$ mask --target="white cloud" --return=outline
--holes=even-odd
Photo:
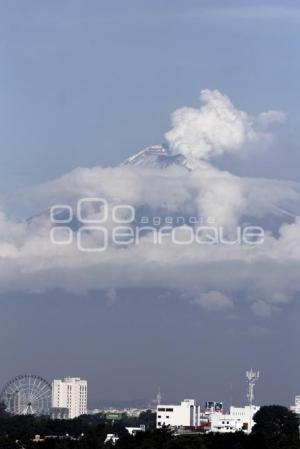
[[[195,299],[195,302],[205,309],[209,311],[222,311],[225,309],[229,309],[233,308],[234,304],[232,300],[221,292],[212,290],[206,293],[204,293],[200,294],[199,298]]]
[[[257,301],[252,304],[252,309],[255,314],[260,317],[265,318],[270,317],[275,309],[272,305],[264,301]]]
[[[111,305],[116,301],[117,297],[117,292],[115,288],[109,288],[105,294],[106,299],[107,299],[109,304]]]
[[[286,115],[282,111],[270,110],[271,111],[264,112],[258,115],[257,122],[263,126],[267,128],[270,126],[284,123],[286,119]]]
[[[117,288],[158,288],[174,292],[179,295],[185,293],[187,298],[203,307],[215,310],[231,306],[237,301],[244,300],[253,304],[252,311],[264,316],[275,307],[280,308],[300,291],[299,269],[300,265],[300,218],[291,223],[281,223],[285,216],[278,215],[278,205],[289,204],[291,200],[300,202],[299,185],[291,183],[259,179],[243,179],[215,170],[197,170],[191,173],[184,169],[167,169],[162,172],[122,167],[114,169],[91,169],[91,175],[97,171],[97,176],[88,177],[89,169],[79,170],[44,186],[43,199],[48,189],[51,201],[65,202],[67,197],[74,204],[80,196],[80,175],[82,174],[82,195],[100,196],[109,195],[110,204],[115,204],[115,198],[126,199],[126,184],[129,182],[128,201],[138,208],[148,206],[149,210],[162,212],[162,204],[171,205],[171,210],[186,214],[201,216],[205,213],[214,214],[220,223],[231,228],[236,223],[242,223],[244,213],[253,220],[264,220],[272,214],[272,220],[279,219],[275,235],[270,231],[266,236],[265,243],[259,247],[227,246],[200,246],[196,243],[186,246],[175,246],[169,237],[164,237],[162,245],[154,245],[152,235],[141,237],[140,244],[122,250],[110,245],[104,253],[80,253],[74,241],[69,247],[52,245],[49,238],[50,225],[48,212],[27,222],[19,223],[8,220],[2,213],[0,223],[0,292],[15,291],[41,292],[58,288],[77,294],[99,289],[107,291],[106,296],[113,299]],[[118,176],[120,193],[113,184],[113,196],[109,187]],[[73,175],[76,180],[77,188],[72,197],[68,185],[74,185]],[[238,193],[232,195],[231,182]],[[110,231],[113,224],[109,221],[107,226]],[[228,194],[226,184],[229,183]]]
[[[245,112],[235,108],[229,98],[216,90],[206,90],[201,91],[200,97],[201,105],[199,109],[188,107],[181,108],[175,111],[172,115],[172,126],[171,130],[167,132],[165,136],[170,146],[171,151],[175,154],[180,153],[186,156],[207,160],[213,156],[217,156],[226,153],[237,153],[255,146],[260,146],[264,147],[270,143],[271,139],[271,135],[268,131],[268,127],[276,123],[280,123],[284,120],[285,116],[281,111],[269,111],[261,114],[257,117],[252,117]]]
[[[0,293],[11,291],[42,292],[58,288],[77,294],[83,294],[90,290],[104,290],[108,300],[114,301],[119,288],[158,288],[182,296],[206,309],[215,310],[231,309],[237,301],[244,301],[249,304],[254,313],[265,316],[281,308],[300,293],[300,219],[297,215],[300,210],[300,186],[296,183],[274,180],[242,178],[207,164],[196,164],[193,172],[176,165],[159,170],[148,168],[125,166],[113,168],[79,168],[54,181],[45,183],[33,189],[31,199],[48,207],[54,204],[69,204],[75,208],[78,200],[84,197],[104,197],[111,207],[116,204],[130,204],[138,210],[157,215],[196,217],[200,220],[210,217],[214,218],[217,226],[223,226],[226,233],[234,232],[235,227],[246,222],[263,224],[267,230],[264,245],[253,247],[237,245],[229,246],[224,245],[204,246],[194,242],[187,246],[176,246],[167,235],[161,245],[154,245],[152,235],[142,236],[139,244],[120,249],[109,243],[107,251],[100,253],[82,253],[77,249],[75,228],[73,244],[67,246],[53,245],[49,237],[51,227],[49,210],[27,221],[17,222],[0,213]],[[264,130],[272,123],[280,121],[280,113],[270,112],[253,120],[247,113],[235,109],[228,98],[215,91],[205,91],[202,95],[204,104],[200,110],[192,110],[189,121],[185,112],[179,115],[184,122],[178,122],[169,135],[169,140],[174,143],[173,150],[206,158],[227,151],[240,151],[251,142],[270,141],[269,131]],[[112,230],[113,224],[110,218],[107,224],[108,232]]]

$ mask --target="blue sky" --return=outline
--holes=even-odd
[[[77,166],[114,165],[138,150],[150,144],[162,142],[173,110],[184,105],[197,105],[199,91],[204,88],[216,88],[228,95],[237,106],[250,112],[277,108],[289,113],[293,122],[299,118],[297,93],[299,89],[299,31],[300,11],[297,2],[260,2],[226,2],[226,8],[223,2],[175,1],[110,1],[62,1],[41,2],[29,0],[23,3],[17,1],[3,2],[0,20],[0,128],[0,192],[10,192],[60,175]],[[286,176],[295,177],[295,165],[286,162],[276,169]],[[269,168],[265,167],[265,175],[271,175]]]
[[[239,175],[299,181],[299,146],[300,30],[300,6],[298,2],[283,1],[99,0],[0,1],[0,199],[9,204],[9,214],[18,217],[26,210],[37,212],[31,187],[54,179],[78,167],[114,166],[146,146],[163,142],[165,133],[170,129],[170,114],[181,106],[199,107],[199,94],[202,89],[217,89],[229,97],[235,107],[255,116],[262,111],[279,110],[288,114],[284,132],[279,132],[275,144],[260,154],[247,154],[243,157],[223,156],[215,164]],[[26,288],[15,292],[0,286],[0,339],[9,343],[2,346],[0,384],[20,372],[31,371],[50,379],[55,376],[78,375],[89,378],[91,399],[132,399],[153,397],[159,384],[165,397],[173,401],[195,395],[204,400],[245,401],[244,371],[252,366],[263,370],[258,392],[261,401],[289,403],[299,391],[298,322],[299,306],[296,300],[282,312],[277,311],[269,317],[253,316],[247,307],[248,299],[229,314],[211,314],[185,302],[179,291],[172,298],[155,286],[147,289],[121,288],[116,303],[108,305],[105,291],[98,290],[75,294],[55,286],[61,275],[54,270],[47,273],[46,284],[55,280],[53,288],[42,293],[39,283],[31,285],[31,261],[29,257]],[[27,206],[14,201],[14,197],[25,190]],[[17,264],[9,268],[9,275],[20,268]],[[265,277],[272,279],[272,265]],[[236,271],[228,274],[235,279]]]

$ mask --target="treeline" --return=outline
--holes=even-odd
[[[151,432],[155,429],[156,415],[150,411],[142,412],[139,417],[129,417],[125,413],[121,421],[114,422],[107,420],[104,414],[86,415],[70,420],[54,420],[47,417],[35,417],[31,415],[23,416],[12,416],[6,413],[0,405],[0,449],[8,449],[23,448],[27,449],[64,448],[74,449],[91,448],[109,448],[109,445],[104,445],[104,441],[108,433],[118,434],[120,438],[127,435],[126,427],[138,427],[142,424],[146,426],[147,431]],[[43,439],[46,437],[45,441],[33,442],[33,440],[37,434]]]
[[[32,416],[9,416],[4,413],[0,413],[0,449],[108,449],[112,447],[116,449],[300,449],[299,424],[297,416],[286,408],[281,406],[266,406],[261,408],[254,418],[256,423],[251,434],[247,435],[241,432],[229,434],[209,434],[176,436],[168,429],[155,430],[155,414],[149,411],[141,414],[139,418],[130,418],[124,415],[123,420],[113,424],[102,415],[83,416],[72,420],[52,420],[45,417],[36,418]],[[139,426],[141,423],[146,425],[146,432],[140,432],[134,437],[130,436],[125,429],[126,426]],[[105,445],[104,441],[108,433],[118,434],[119,440],[114,447],[109,443]],[[37,434],[42,437],[49,436],[44,441],[36,442],[32,441]]]

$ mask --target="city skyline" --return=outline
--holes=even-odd
[[[291,1],[228,1],[193,1],[152,2],[148,4],[135,0],[91,1],[87,7],[81,0],[40,3],[29,0],[22,7],[14,2],[3,2],[0,20],[0,100],[0,291],[1,385],[19,373],[35,373],[49,380],[74,375],[89,381],[89,401],[129,402],[153,399],[159,386],[166,401],[179,401],[188,397],[240,405],[246,403],[244,373],[253,366],[262,373],[255,392],[260,404],[291,404],[300,392],[298,347],[300,302],[300,235],[299,112],[298,99],[300,64],[298,59],[300,8]],[[139,230],[153,224],[154,230]],[[239,236],[238,243],[226,243]]]
[[[99,410],[110,410],[117,406],[120,411],[123,406],[112,403],[98,403],[98,407],[94,408],[88,403],[88,381],[77,377],[72,377],[68,376],[61,379],[54,378],[51,382],[33,373],[18,375],[6,382],[0,389],[0,400],[6,407],[7,412],[16,415],[49,415],[58,419],[71,419],[89,413],[95,413]],[[159,387],[156,396],[147,402],[136,404],[128,404],[122,409],[141,410],[154,409],[167,402],[162,394]],[[246,376],[248,387],[248,391],[245,395],[245,404],[251,407],[255,398],[254,389],[260,376],[259,371],[255,371],[252,369],[246,372]],[[224,408],[224,401],[210,401],[198,398],[196,402],[205,404],[204,410],[208,411],[212,409],[218,412],[223,412]],[[296,395],[296,403],[299,396]],[[233,405],[227,404],[227,408]]]

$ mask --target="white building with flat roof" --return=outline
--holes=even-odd
[[[158,429],[164,426],[177,427],[198,427],[200,424],[200,407],[195,399],[186,399],[179,405],[161,405],[161,404],[157,406],[157,420],[156,425]]]
[[[62,380],[53,379],[52,386],[52,407],[55,409],[68,409],[68,418],[71,419],[87,413],[87,381],[77,378],[66,377]]]
[[[210,432],[226,433],[239,431],[243,431],[246,433],[250,433],[255,423],[253,419],[254,415],[258,411],[260,407],[252,405],[253,406],[237,407],[230,406],[230,413],[228,414],[213,413],[209,415],[210,427]]]
[[[243,430],[247,433],[251,433],[252,429],[255,424],[253,418],[256,413],[260,408],[260,406],[250,405],[243,407],[237,407],[231,406],[230,409],[230,415],[237,418],[241,419],[241,420],[243,424]]]
[[[215,413],[215,412],[210,415],[209,419],[210,423],[210,432],[219,433],[230,433],[243,430],[242,429],[242,425],[243,426],[242,422],[240,418],[234,417],[229,414],[225,414]]]
[[[300,415],[300,395],[296,395],[298,396],[295,396],[295,407],[294,405],[293,410],[295,413]]]

